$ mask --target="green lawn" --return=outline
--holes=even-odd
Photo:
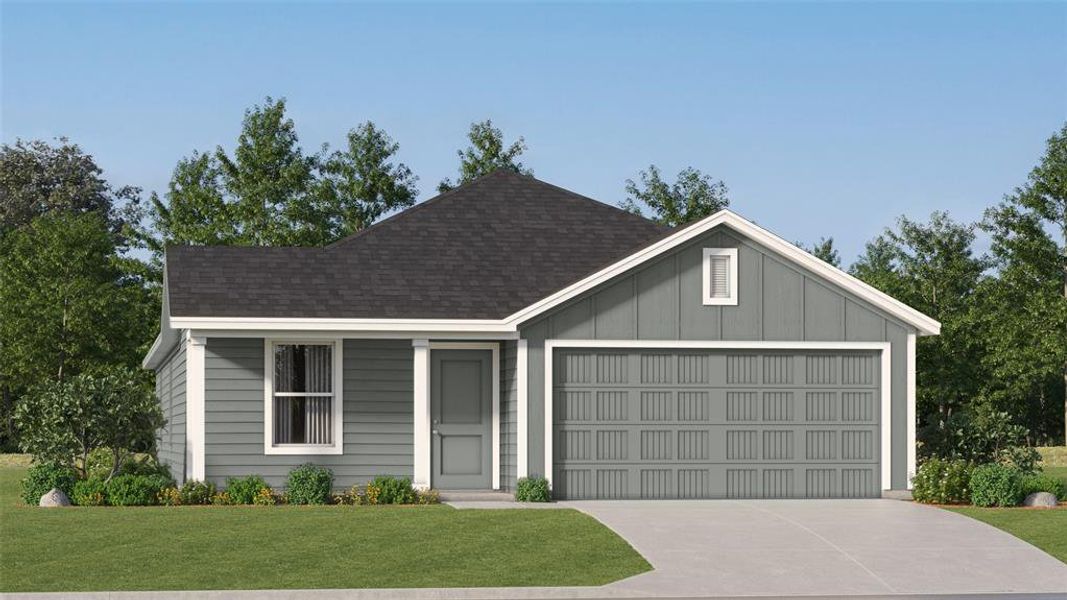
[[[1039,548],[1063,562],[1067,563],[1067,508],[1045,509],[1003,508],[951,507],[946,510],[951,510],[981,521],[1003,530]]]
[[[445,506],[415,507],[162,507],[42,509],[17,505],[18,482],[25,468],[3,465],[0,474],[0,591],[184,590],[199,589],[364,588],[488,586],[549,586],[600,585],[650,570],[650,565],[622,539],[592,518],[573,510],[535,510],[523,509],[458,511]]]

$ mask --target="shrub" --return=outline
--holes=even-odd
[[[1033,493],[1040,492],[1047,492],[1055,495],[1058,499],[1063,500],[1067,495],[1067,484],[1060,480],[1048,475],[1039,473],[1037,474],[1029,474],[1023,476],[1021,484],[1023,498]]]
[[[416,500],[416,493],[412,486],[410,479],[391,476],[378,476],[367,486],[366,494],[367,504],[413,504]],[[374,490],[374,501],[370,501]]]
[[[970,463],[964,460],[946,460],[935,458],[929,458],[921,465],[913,479],[913,497],[915,501],[924,503],[947,504],[958,504],[970,502],[971,497],[970,488],[970,480],[973,467]]]
[[[106,484],[102,478],[96,477],[77,481],[74,485],[71,497],[74,504],[81,506],[104,506],[107,502],[107,489]]]
[[[278,499],[273,491],[268,487],[264,487],[259,490],[254,497],[252,503],[257,506],[273,506],[278,504]]]
[[[180,503],[184,505],[203,505],[212,503],[212,498],[216,493],[216,489],[214,483],[194,480],[188,480],[183,484],[179,490],[179,495]]]
[[[226,492],[232,504],[252,504],[256,495],[261,489],[269,487],[263,478],[258,475],[251,475],[242,478],[234,477],[228,478],[226,482]]]
[[[211,496],[211,502],[212,505],[222,506],[235,504],[226,490],[221,492],[217,492]]]
[[[1016,468],[996,463],[990,463],[976,467],[972,474],[970,482],[972,503],[977,506],[987,507],[992,506],[1017,506],[1023,498],[1022,491],[1021,472]]]
[[[423,505],[438,504],[440,501],[440,495],[438,490],[432,489],[427,490],[421,490],[417,491],[417,504]]]
[[[177,506],[181,504],[180,497],[180,493],[179,489],[173,486],[169,486],[161,489],[157,496],[157,503],[166,506]]]
[[[119,475],[111,479],[107,484],[107,502],[114,506],[143,506],[155,504],[158,499],[161,490],[172,485],[171,481],[159,475]]]
[[[551,502],[551,492],[548,480],[540,476],[533,476],[531,477],[523,477],[518,480],[515,494],[516,500],[524,502]]]
[[[22,499],[26,505],[37,506],[42,496],[53,488],[56,488],[71,496],[76,478],[75,472],[71,468],[58,463],[46,462],[32,465],[27,471],[27,476],[21,481]]]
[[[925,456],[948,458],[959,458],[978,464],[997,462],[1013,466],[1024,472],[1033,472],[1040,460],[1040,454],[1027,444],[1031,434],[1026,427],[1018,424],[1010,414],[996,409],[987,403],[980,403],[971,408],[957,411],[943,421],[934,419],[921,433],[922,444],[919,449]]]
[[[289,472],[287,483],[287,498],[290,504],[327,504],[330,500],[330,495],[333,483],[333,474],[329,469],[308,463],[295,468]]]

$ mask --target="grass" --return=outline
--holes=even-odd
[[[1063,562],[1067,564],[1067,508],[1045,509],[950,507],[946,509],[965,515],[1003,530],[1039,548]]]
[[[408,507],[96,507],[45,509],[17,505],[18,483],[25,468],[8,466],[0,468],[0,592],[40,591],[455,587],[518,586],[597,586],[650,570],[650,565],[621,538],[589,516],[570,509],[550,510],[509,509],[458,511],[446,506]]]

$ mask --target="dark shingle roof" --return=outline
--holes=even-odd
[[[407,210],[325,248],[176,246],[166,249],[170,315],[184,317],[249,317],[501,319],[626,256],[669,231],[651,221],[529,177],[500,170]]]

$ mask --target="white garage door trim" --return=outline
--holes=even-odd
[[[545,341],[544,369],[545,373],[544,390],[545,423],[544,466],[545,476],[551,482],[553,472],[553,427],[554,423],[553,406],[553,351],[557,348],[638,348],[661,349],[724,349],[747,350],[863,350],[880,352],[881,364],[881,478],[883,490],[891,489],[891,470],[892,448],[891,423],[892,419],[891,384],[892,377],[891,346],[890,342],[830,342],[720,341],[660,340],[576,340],[550,339]],[[909,384],[908,394],[909,438],[914,435],[914,394]],[[913,452],[909,452],[908,475],[914,472]],[[909,346],[909,355],[914,350]]]

